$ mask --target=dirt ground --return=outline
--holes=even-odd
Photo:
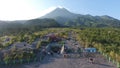
[[[27,64],[16,65],[12,66],[13,65],[5,66],[0,66],[0,68],[116,68],[113,64],[108,62],[105,58],[102,58],[104,57],[99,55],[99,57],[95,58],[95,61],[92,65],[89,61],[88,63],[88,58],[82,58],[84,57],[78,58],[63,58],[62,55],[55,54],[54,56],[47,55],[42,62],[38,62]]]

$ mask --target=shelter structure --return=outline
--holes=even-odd
[[[85,48],[85,52],[89,52],[93,53],[97,52],[96,48]]]

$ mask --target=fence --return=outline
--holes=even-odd
[[[111,62],[117,66],[117,68],[120,68],[120,62],[118,62],[116,61],[106,54],[102,52],[100,53],[104,56],[105,56],[108,61]]]

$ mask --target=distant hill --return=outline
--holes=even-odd
[[[98,16],[86,15],[76,14],[71,12],[64,8],[56,8],[56,9],[49,13],[41,17],[40,18],[40,19],[47,18],[55,19],[59,24],[66,26],[78,26],[93,27],[120,27],[120,20],[114,18],[106,15],[102,16]]]
[[[26,27],[28,26],[32,26],[31,27],[33,26],[38,27],[59,27],[61,25],[59,24],[53,19],[49,19],[45,18],[46,19],[34,19],[26,21],[24,24]]]
[[[0,33],[3,32],[7,32],[5,33],[10,32],[12,32],[10,33],[15,32],[25,31],[32,30],[40,30],[42,28],[57,27],[60,27],[60,23],[59,25],[58,22],[53,19],[30,19],[32,20],[18,21],[0,21]]]

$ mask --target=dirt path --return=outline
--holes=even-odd
[[[53,56],[46,56],[44,60],[41,62],[37,62],[29,64],[25,64],[12,66],[7,66],[1,67],[0,65],[0,68],[117,68],[111,63],[110,63],[106,60],[104,59],[106,58],[101,57],[103,56],[96,58],[96,59],[94,64],[92,64],[87,61],[89,59],[85,58],[64,58],[60,55],[57,55],[57,54]]]
[[[22,66],[25,68],[117,68],[113,65],[111,64],[113,63],[108,63],[107,59],[106,61],[102,56],[102,58],[100,57],[96,58],[96,60],[94,64],[92,64],[87,61],[89,59],[85,58],[64,58],[60,56],[62,55],[55,55],[54,57],[50,56],[46,56],[44,60],[40,63],[36,63],[32,64],[34,63],[27,65]]]

